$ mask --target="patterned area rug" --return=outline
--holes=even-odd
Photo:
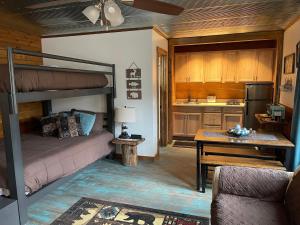
[[[152,209],[123,204],[116,203],[86,198],[82,198],[61,216],[57,220],[52,223],[52,225],[209,225],[209,219],[207,218],[188,215]]]

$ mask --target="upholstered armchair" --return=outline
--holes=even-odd
[[[290,173],[284,171],[280,171],[268,169],[262,169],[239,167],[218,167],[216,170],[213,183],[213,198],[211,210],[211,224],[214,225],[300,225],[300,172]]]

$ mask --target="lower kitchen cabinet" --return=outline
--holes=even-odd
[[[176,136],[185,136],[186,132],[186,113],[180,113],[177,112],[173,113],[173,135]]]
[[[222,114],[220,113],[204,113],[203,116],[203,123],[204,125],[213,126],[221,126],[222,124]]]
[[[188,113],[186,119],[186,136],[195,136],[197,132],[201,127],[201,113]]]
[[[224,114],[223,117],[223,130],[227,130],[231,128],[234,128],[237,124],[241,124],[239,125],[243,126],[243,114]]]
[[[197,132],[201,127],[202,120],[201,119],[201,113],[179,113],[175,112],[174,114],[173,112],[173,135],[176,136],[182,136],[191,137],[195,136]]]

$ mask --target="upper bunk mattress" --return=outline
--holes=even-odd
[[[22,69],[15,69],[15,74],[16,88],[17,92],[43,91],[50,90],[61,90],[82,89],[97,88],[101,88],[105,87],[109,83],[104,73],[99,73],[99,74],[84,72],[73,72],[51,71],[40,70]],[[7,65],[0,65],[0,92],[7,92],[10,90],[9,81],[9,74]]]
[[[62,177],[70,175],[103,157],[110,154],[113,148],[111,142],[113,138],[112,134],[106,131],[93,132],[88,136],[82,136],[60,140],[54,137],[43,137],[37,134],[29,134],[23,135],[21,139],[22,143],[21,147],[23,154],[24,169],[25,189],[26,194],[32,193],[38,190],[44,186]],[[8,195],[7,188],[7,178],[5,154],[5,148],[2,140],[0,143],[0,194],[2,191],[2,195]]]

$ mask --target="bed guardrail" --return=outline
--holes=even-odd
[[[70,57],[62,56],[51,54],[37,52],[26,50],[17,49],[8,47],[7,52],[9,72],[10,92],[11,103],[10,110],[13,114],[18,112],[18,105],[17,94],[15,80],[15,75],[14,70],[15,68],[22,69],[31,69],[51,71],[77,72],[99,73],[107,75],[112,77],[112,81],[113,95],[114,99],[116,96],[115,69],[115,64],[111,64],[107,63],[97,62],[89,60],[79,59]],[[111,71],[86,70],[80,69],[75,69],[60,67],[53,67],[38,65],[34,65],[14,64],[14,54],[24,55],[36,57],[46,58],[58,60],[63,61],[73,62],[92,65],[100,66],[104,67],[111,68]]]

